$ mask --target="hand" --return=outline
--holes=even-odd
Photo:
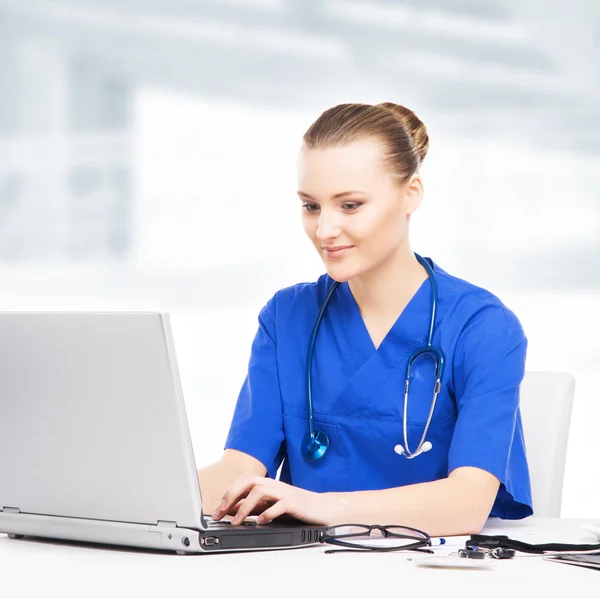
[[[227,514],[236,514],[231,523],[238,524],[251,514],[258,514],[257,523],[266,523],[281,515],[286,514],[300,520],[320,525],[327,525],[333,521],[340,508],[341,500],[339,494],[327,493],[321,494],[301,489],[287,484],[280,481],[254,475],[243,475],[227,489],[222,501],[213,515],[213,520],[218,520]]]

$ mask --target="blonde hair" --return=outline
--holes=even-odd
[[[403,106],[387,102],[374,105],[354,103],[337,105],[323,112],[308,129],[303,137],[304,146],[309,149],[343,145],[355,141],[371,137],[378,138],[384,143],[385,150],[384,163],[394,178],[404,184],[420,167],[427,153],[429,145],[428,133],[425,126],[413,111]]]

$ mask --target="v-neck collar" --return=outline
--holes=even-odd
[[[411,354],[415,347],[425,346],[427,341],[426,337],[429,326],[431,310],[431,284],[428,276],[422,283],[398,317],[380,344],[378,348],[375,347],[361,314],[360,310],[347,282],[341,283],[336,291],[336,300],[334,304],[336,312],[336,320],[341,326],[341,332],[344,337],[353,359],[357,368],[361,368],[374,354],[378,354],[386,363],[390,357],[394,362],[398,357],[398,347],[405,347]],[[432,260],[428,260],[435,272],[436,268]]]

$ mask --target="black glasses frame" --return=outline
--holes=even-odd
[[[345,549],[330,550],[326,550],[325,553],[330,553],[342,551],[390,552],[395,551],[416,551],[428,553],[433,553],[433,551],[425,548],[431,547],[431,537],[425,532],[411,527],[400,525],[375,525],[353,524],[342,524],[326,528],[322,534],[322,542],[342,547]],[[366,533],[370,535],[373,530],[379,530],[382,534],[384,538],[392,538],[412,540],[413,542],[398,546],[390,547],[365,545],[347,540],[358,537],[364,537]],[[341,527],[361,527],[362,531],[343,534],[335,534],[335,530]],[[389,529],[401,528],[414,534],[399,534]]]

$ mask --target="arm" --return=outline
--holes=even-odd
[[[203,512],[212,514],[216,509],[226,489],[234,483],[242,475],[247,474],[264,477],[267,471],[263,464],[248,454],[232,449],[226,449],[219,461],[199,470],[198,475],[201,491]]]
[[[249,475],[241,477],[225,492],[225,508],[214,516],[217,520],[242,501],[233,523],[237,524],[256,510],[260,513],[259,522],[267,522],[283,514],[287,514],[304,521],[327,526],[354,523],[410,526],[427,532],[432,536],[476,534],[481,530],[488,516],[499,487],[499,480],[489,473],[478,468],[465,467],[454,470],[446,479],[394,488],[372,491],[358,491],[342,493],[317,493],[294,487],[278,481]],[[269,507],[263,511],[262,506]]]
[[[375,491],[363,491],[330,494],[332,511],[330,524],[352,523],[385,524],[399,523],[426,531],[432,536],[477,534],[485,524],[497,494],[499,486],[498,479],[486,471],[477,468],[463,467],[455,470],[446,479]]]

